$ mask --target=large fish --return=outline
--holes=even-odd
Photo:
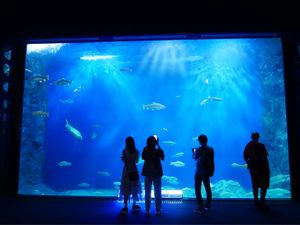
[[[65,126],[70,133],[76,138],[82,140],[82,136],[80,132],[80,131],[73,127],[68,123],[68,120],[66,120],[66,126]]]

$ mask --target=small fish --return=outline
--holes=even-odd
[[[174,185],[178,185],[179,184],[178,179],[177,177],[172,176],[168,176],[164,175],[163,177],[162,175],[162,180],[163,180],[170,184]]]
[[[65,161],[60,161],[58,164],[59,166],[64,167],[71,166],[72,164],[72,163]]]
[[[62,86],[68,85],[72,83],[72,80],[64,79],[66,78],[62,78],[60,79],[59,79],[49,84],[53,85]]]
[[[113,182],[114,187],[115,189],[119,189],[121,184],[121,182],[117,181],[118,182]]]
[[[106,171],[105,171],[98,171],[97,174],[102,176],[106,176],[107,177],[112,175],[108,172]]]
[[[41,83],[45,82],[49,80],[49,75],[43,75],[37,74],[31,77],[33,81],[35,81]]]
[[[142,107],[144,110],[161,110],[166,108],[166,106],[160,103],[154,102],[153,102],[149,104],[143,104]]]
[[[144,159],[143,161],[142,157],[139,157],[138,162],[137,161],[136,165],[139,165],[144,163]]]
[[[84,182],[77,185],[79,187],[86,188],[91,186],[89,185],[91,184],[87,183]]]
[[[191,139],[194,141],[198,141],[198,136],[196,136]]]
[[[246,169],[247,168],[247,164],[243,164],[233,163],[230,165],[234,168],[242,168]]]
[[[49,117],[49,112],[42,111],[38,110],[39,111],[34,111],[33,110],[32,115],[36,116],[45,117]]]
[[[207,79],[205,79],[205,84],[209,85],[207,84],[209,84],[209,80]]]
[[[208,100],[218,101],[222,101],[224,99],[217,97],[209,97],[211,96],[207,97],[210,99]]]
[[[59,102],[63,104],[73,104],[74,102],[74,100],[70,99],[66,99],[62,100],[64,99],[59,99]]]
[[[29,73],[31,73],[34,72],[29,69],[25,68],[25,71]]]
[[[97,133],[93,132],[91,136],[91,139],[95,139],[97,137]]]
[[[200,105],[202,106],[206,105],[209,101],[222,101],[223,99],[218,97],[214,97],[208,96],[209,97],[201,101]]]
[[[172,156],[176,158],[180,157],[184,155],[184,152],[179,152],[174,155]]]
[[[132,72],[133,71],[132,68],[126,67],[125,68],[121,68],[120,71],[123,72]]]
[[[170,162],[170,165],[177,167],[184,167],[185,165],[186,164],[180,161],[176,161],[174,162]]]
[[[66,124],[65,126],[68,131],[76,138],[81,140],[83,139],[81,134],[80,131],[73,127],[69,124],[68,120],[66,120]]]
[[[163,141],[162,143],[167,145],[171,145],[171,146],[176,144],[176,142],[174,141]]]
[[[208,103],[209,99],[205,99],[201,101],[200,104],[202,106],[206,105]]]
[[[82,87],[80,86],[72,91],[75,93],[80,92],[82,89]]]
[[[166,128],[162,128],[163,131],[167,132],[169,130]]]

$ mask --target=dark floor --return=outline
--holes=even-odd
[[[254,208],[251,201],[244,201],[214,200],[211,210],[202,215],[197,214],[193,212],[196,202],[193,200],[176,201],[164,200],[162,215],[156,216],[153,207],[150,216],[146,216],[143,202],[139,202],[143,209],[137,213],[129,212],[127,216],[118,214],[123,205],[116,200],[108,199],[109,200],[89,198],[40,198],[21,197],[17,198],[0,198],[0,203],[1,207],[0,214],[0,223],[3,224],[153,224],[249,224],[300,224],[300,204],[287,201],[268,201],[269,210],[259,210]]]

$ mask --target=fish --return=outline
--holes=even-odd
[[[97,174],[102,176],[106,176],[107,177],[111,175],[109,172],[105,171],[98,171]]]
[[[243,164],[233,163],[230,165],[234,168],[242,168],[246,169],[247,168],[247,164]]]
[[[62,78],[60,79],[59,79],[55,81],[50,83],[52,85],[63,86],[68,85],[72,83],[72,80],[64,79],[66,78]]]
[[[170,165],[177,167],[184,167],[185,165],[186,164],[180,161],[176,161],[174,162],[170,162]]]
[[[83,89],[82,88],[80,85],[79,87],[73,90],[74,93],[79,92]]]
[[[160,103],[154,102],[153,102],[149,104],[143,104],[142,107],[144,110],[162,110],[166,108],[166,106]]]
[[[223,99],[219,97],[215,97],[207,96],[209,97],[205,99],[200,102],[201,107],[202,106],[206,105],[209,101],[222,101]]]
[[[74,102],[74,100],[70,99],[59,99],[59,102],[63,104],[73,104]]]
[[[49,117],[49,112],[43,111],[37,110],[39,111],[34,111],[33,110],[32,115],[36,116],[45,117]]]
[[[198,136],[196,136],[191,139],[194,141],[198,141]]]
[[[64,167],[71,166],[72,164],[72,163],[65,161],[60,161],[58,164],[59,166]]]
[[[207,104],[209,100],[210,99],[205,99],[201,101],[200,105],[203,106]]]
[[[162,175],[162,180],[163,180],[170,184],[174,185],[178,185],[179,184],[178,179],[177,177],[172,176],[168,176],[164,175],[163,177]]]
[[[35,81],[41,83],[45,82],[49,80],[49,75],[43,75],[37,74],[31,77],[33,81]]]
[[[114,187],[115,189],[119,189],[121,184],[121,182],[117,181],[115,182],[113,182]]]
[[[184,152],[179,152],[175,154],[172,156],[177,158],[178,157],[180,157],[184,155]]]
[[[211,96],[207,97],[210,99],[208,100],[218,101],[222,101],[223,99],[219,97],[209,97]]]
[[[25,71],[29,73],[30,73],[34,72],[30,70],[31,69],[25,68]]]
[[[164,141],[161,143],[168,145],[175,145],[177,143],[174,141]]]
[[[93,132],[91,136],[91,139],[95,139],[97,137],[97,133]]]
[[[76,138],[81,140],[83,139],[81,134],[80,131],[73,127],[68,123],[68,120],[66,120],[66,124],[65,126],[70,133]]]
[[[77,186],[79,187],[86,188],[90,186],[90,184],[88,183],[82,182],[84,183],[79,183]]]
[[[120,71],[123,72],[132,72],[133,71],[132,68],[128,67],[124,67],[126,68],[120,68]]]
[[[137,161],[136,165],[139,165],[144,163],[144,159],[143,161],[142,157],[139,157],[138,162]]]

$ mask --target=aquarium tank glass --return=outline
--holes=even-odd
[[[268,199],[291,199],[286,115],[283,52],[281,38],[277,36],[256,37],[206,38],[150,38],[146,36],[142,38],[119,38],[72,41],[45,41],[27,42],[26,49],[24,75],[23,109],[22,116],[18,195],[83,196],[112,197],[118,196],[123,167],[121,156],[126,137],[132,136],[141,155],[148,137],[155,134],[165,154],[165,159],[162,163],[164,174],[162,178],[162,190],[180,190],[183,198],[195,198],[194,187],[195,162],[192,156],[192,148],[199,147],[198,136],[205,133],[208,137],[208,144],[215,149],[215,173],[211,180],[213,199],[241,199],[252,198],[251,179],[243,157],[244,146],[250,141],[251,133],[256,131],[260,133],[260,141],[266,145],[271,171],[270,187],[267,194]],[[140,174],[143,166],[141,157],[137,163]],[[140,175],[142,186],[145,178]]]

